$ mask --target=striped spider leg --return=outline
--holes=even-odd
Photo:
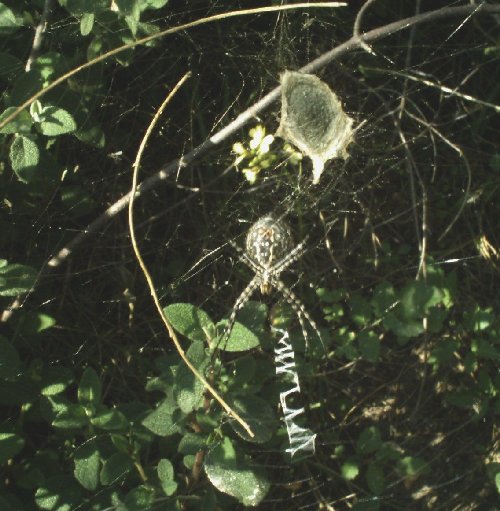
[[[296,295],[280,280],[280,274],[303,255],[307,238],[293,248],[292,238],[288,225],[282,220],[268,214],[261,218],[250,227],[246,239],[246,251],[233,243],[230,244],[241,254],[241,259],[255,274],[234,304],[228,323],[221,337],[221,341],[227,340],[235,323],[237,312],[245,305],[257,288],[261,290],[262,294],[269,294],[273,288],[280,292],[281,294],[297,315],[306,344],[308,337],[304,318],[308,322],[321,340],[321,336],[318,327]]]

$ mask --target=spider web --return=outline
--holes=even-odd
[[[492,127],[496,111],[480,101],[490,102],[498,73],[498,56],[484,57],[499,21],[491,16],[460,16],[424,24],[354,50],[316,73],[339,97],[357,129],[347,160],[329,161],[318,185],[313,185],[310,161],[293,167],[283,158],[269,169],[263,169],[253,185],[233,165],[232,144],[249,141],[248,128],[260,124],[273,134],[279,125],[279,103],[198,162],[173,174],[135,206],[141,247],[164,303],[193,303],[218,320],[228,317],[235,301],[252,276],[229,244],[230,239],[243,246],[245,233],[255,220],[270,212],[287,216],[297,245],[308,233],[308,252],[282,276],[325,332],[334,328],[325,319],[316,289],[345,289],[348,296],[370,293],[385,278],[402,283],[422,272],[422,254],[433,254],[433,264],[470,277],[478,283],[477,296],[490,289],[483,276],[485,265],[469,240],[484,234],[495,245],[494,218],[478,226],[473,202],[487,191],[470,186],[468,174],[488,165],[499,133]],[[286,454],[287,440],[249,447],[255,464],[266,469],[272,487],[258,509],[351,509],[356,502],[359,509],[491,509],[491,497],[482,478],[476,475],[482,461],[473,448],[478,438],[489,438],[492,424],[471,421],[466,413],[442,406],[428,379],[423,396],[414,391],[429,376],[421,362],[426,350],[421,340],[412,348],[391,344],[378,364],[336,356],[331,334],[328,358],[301,348],[301,331],[292,313],[286,327],[297,340],[304,423],[317,434],[315,454],[292,464]],[[130,67],[116,67],[104,96],[96,96],[97,114],[106,132],[106,149],[90,151],[78,144],[68,150],[68,175],[85,172],[93,206],[82,215],[54,213],[49,202],[33,228],[38,234],[26,251],[46,258],[84,228],[102,209],[129,190],[130,168],[146,125],[181,69],[194,72],[191,81],[176,97],[160,129],[152,136],[141,171],[143,178],[200,144],[277,85],[281,71],[296,70],[350,37],[360,2],[353,2],[349,8],[272,14],[243,18],[184,32],[153,47],[138,48]],[[79,248],[68,269],[55,271],[42,292],[33,295],[25,307],[46,307],[55,314],[64,304],[66,347],[48,343],[42,351],[78,368],[93,358],[113,370],[110,392],[116,401],[143,385],[135,375],[150,371],[151,361],[165,350],[165,338],[130,250],[126,220],[119,216]],[[375,423],[388,451],[405,451],[426,460],[431,473],[413,478],[388,467],[382,491],[369,491],[366,479],[345,477],[346,464],[356,456],[356,438]],[[434,2],[418,2],[403,9],[400,2],[373,2],[362,21],[364,31],[438,6]],[[228,9],[227,2],[197,2],[185,7],[173,5],[164,20],[165,27]],[[268,299],[255,294],[251,299],[265,304],[273,322],[288,313],[281,295],[274,291]],[[267,349],[248,354],[267,367],[273,367],[271,333],[266,322]],[[359,467],[364,475],[376,455],[368,449]],[[85,76],[90,88],[101,72],[93,68]],[[235,360],[222,353],[220,366],[229,366]],[[274,391],[281,386],[276,376],[268,381]],[[385,264],[397,252],[400,265]],[[439,6],[450,7],[466,3],[442,1]],[[458,148],[471,155],[467,164]],[[71,28],[74,19],[59,22]],[[247,7],[234,1],[230,8]],[[273,148],[284,144],[276,138]]]

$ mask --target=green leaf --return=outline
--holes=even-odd
[[[91,404],[95,406],[99,404],[101,399],[101,383],[99,377],[94,369],[90,367],[87,367],[82,375],[78,389],[78,399],[79,403],[84,405]]]
[[[25,444],[25,440],[18,435],[14,433],[8,432],[0,432],[0,466],[16,455],[17,453],[21,451]]]
[[[158,9],[164,6],[168,3],[168,0],[140,0],[140,8],[141,10],[152,9]]]
[[[66,408],[60,411],[52,423],[53,427],[64,429],[79,429],[85,427],[89,421],[85,408],[81,405],[71,404]]]
[[[75,131],[77,127],[76,123],[72,115],[64,109],[49,105],[43,107],[40,116],[40,121],[38,125],[40,131],[43,135],[50,136],[57,136]]]
[[[188,432],[184,434],[177,447],[178,452],[182,454],[195,454],[200,451],[205,449],[206,443],[206,437],[200,434],[190,433],[192,432]]]
[[[343,463],[341,469],[342,477],[347,480],[352,480],[356,478],[358,476],[359,472],[359,464],[356,460],[352,459],[351,459]]]
[[[231,383],[231,389],[235,391],[241,390],[245,388],[245,385],[250,384],[255,374],[257,365],[254,357],[249,355],[241,357],[234,361],[233,366],[233,379]]]
[[[0,3],[0,36],[9,35],[19,28],[22,24],[18,20],[14,12],[2,3]]]
[[[104,462],[104,464],[100,474],[101,483],[106,486],[111,485],[127,475],[134,467],[132,460],[127,454],[120,452],[114,454]]]
[[[257,506],[265,497],[270,487],[270,484],[263,470],[252,466],[246,458],[241,458],[237,457],[233,444],[229,438],[225,437],[221,443],[209,451],[205,459],[204,467],[208,478],[213,485],[220,491],[236,498],[238,501],[246,506]]]
[[[497,491],[500,495],[500,472],[498,472],[495,476],[495,482]]]
[[[155,489],[150,486],[146,486],[142,485],[135,488],[130,491],[125,497],[124,502],[127,511],[149,511],[157,508],[157,505],[155,508],[151,507],[155,501]]]
[[[48,479],[37,490],[35,494],[35,502],[40,509],[48,511],[71,511],[81,505],[84,497],[83,490],[72,477],[66,476],[59,476]]]
[[[371,463],[368,467],[366,475],[366,478],[369,489],[376,495],[380,495],[384,492],[385,488],[385,477],[382,469],[377,464]]]
[[[123,435],[116,434],[112,434],[111,437],[111,441],[118,451],[125,453],[129,453],[131,445],[128,438]]]
[[[459,348],[460,344],[458,340],[454,339],[443,339],[438,339],[437,345],[433,349],[428,359],[429,364],[444,366],[450,364],[453,359],[455,351]]]
[[[495,319],[495,317],[491,308],[487,308],[483,309],[478,306],[472,311],[464,313],[464,326],[469,330],[477,332],[485,330],[491,327],[492,324]]]
[[[167,459],[161,459],[158,464],[157,471],[159,479],[163,490],[168,497],[174,494],[177,488],[177,484],[174,480],[174,470],[171,462]]]
[[[83,14],[80,20],[80,32],[82,36],[86,36],[92,32],[92,30],[94,23],[94,13],[87,13]]]
[[[372,318],[372,309],[369,303],[361,296],[357,294],[353,294],[348,301],[349,306],[351,310],[351,315],[352,319],[356,324],[361,326],[365,326],[371,322]]]
[[[17,58],[7,53],[0,52],[0,77],[10,80],[17,74],[23,71],[23,63]]]
[[[230,352],[236,352],[247,351],[260,345],[260,341],[257,335],[245,325],[237,321],[234,325],[226,342],[221,343],[217,346],[220,350]]]
[[[67,410],[71,405],[70,401],[62,394],[51,396],[42,396],[40,404],[40,410],[43,417],[46,421],[52,423],[56,419],[57,415],[63,411]]]
[[[172,399],[168,398],[163,400],[156,410],[149,414],[141,423],[149,430],[159,436],[168,436],[180,431],[179,427],[174,420],[173,415],[177,408]]]
[[[22,110],[16,117],[5,126],[0,129],[0,134],[8,134],[21,133],[26,134],[31,131],[32,119],[30,115],[26,110]],[[1,122],[13,113],[16,109],[16,107],[8,107],[5,111],[0,114],[0,122]]]
[[[420,457],[406,456],[398,461],[397,466],[398,471],[405,477],[411,477],[413,478],[422,474],[427,473],[430,471],[429,465],[424,459]]]
[[[215,327],[209,315],[201,309],[187,303],[177,303],[167,306],[163,311],[166,317],[172,325],[174,329],[191,340],[196,341],[205,341],[210,338],[211,333],[214,332]]]
[[[374,311],[375,317],[384,317],[387,313],[398,301],[395,290],[392,285],[387,282],[382,282],[375,288],[371,302]]]
[[[38,56],[34,62],[32,68],[38,71],[43,80],[48,80],[55,75],[61,75],[67,70],[66,61],[64,54],[54,51],[49,51]]]
[[[98,13],[106,9],[109,9],[109,0],[59,0],[59,3],[75,16],[80,16],[86,13],[91,12]]]
[[[84,488],[90,491],[96,490],[99,484],[102,461],[98,448],[96,439],[91,439],[77,448],[74,455],[74,463],[75,467],[74,472],[75,477]]]
[[[77,139],[87,144],[97,148],[104,148],[106,140],[105,135],[100,125],[96,124],[95,120],[89,119],[87,116],[86,124],[80,127],[74,134]]]
[[[18,327],[20,333],[26,336],[34,335],[43,331],[50,328],[56,324],[56,320],[52,317],[46,314],[37,312],[29,312],[22,315],[19,320]]]
[[[381,436],[379,429],[375,426],[370,426],[363,430],[358,439],[356,445],[356,450],[361,454],[369,454],[379,449],[382,444]]]
[[[91,423],[98,428],[103,429],[109,431],[126,430],[130,427],[130,423],[123,414],[119,411],[115,409],[108,409],[102,406],[102,409],[98,410],[95,415],[91,419]]]
[[[174,396],[179,407],[184,413],[188,413],[202,406],[205,389],[203,384],[182,361],[175,373]],[[204,345],[202,341],[194,341],[186,353],[187,357],[202,376],[210,363],[210,358],[206,355]]]
[[[0,296],[16,296],[16,295],[28,292],[34,285],[37,277],[37,273],[33,268],[19,264],[9,264],[0,268]]]
[[[380,342],[376,333],[372,331],[365,331],[360,332],[358,336],[358,341],[360,353],[364,359],[374,363],[378,361],[379,356],[380,352]]]
[[[37,166],[40,160],[40,152],[38,147],[34,140],[23,135],[17,135],[11,145],[9,155],[12,168],[20,180],[27,183],[36,177]]]
[[[234,419],[230,418],[229,422],[238,435],[248,441],[258,443],[265,443],[271,439],[279,424],[272,407],[267,401],[259,397],[250,395],[234,398],[231,402],[232,406],[235,410],[248,424],[256,436],[250,437],[248,433]]]
[[[338,302],[345,299],[346,295],[346,291],[341,288],[332,290],[327,288],[316,288],[316,294],[320,300],[322,302],[330,304],[333,303]]]
[[[115,0],[115,2],[120,12],[124,14],[128,15],[132,14],[138,10],[138,8],[139,0]]]
[[[480,339],[474,339],[471,344],[471,352],[476,354],[478,358],[500,361],[500,352],[493,344],[494,340],[488,340],[478,338]]]
[[[398,309],[390,312],[383,320],[384,327],[393,332],[400,337],[399,342],[403,344],[407,342],[410,339],[418,336],[424,332],[423,322],[422,319],[411,320],[407,318],[402,320],[397,316]]]
[[[52,396],[62,393],[74,380],[73,375],[70,369],[62,366],[55,366],[53,367],[45,367],[42,374],[41,394],[45,396]]]
[[[20,360],[17,351],[7,339],[0,335],[0,378],[12,378],[17,375],[20,364]]]
[[[235,352],[247,351],[256,347],[261,343],[257,334],[261,335],[264,330],[264,326],[267,318],[268,312],[267,306],[262,303],[254,301],[250,301],[238,312],[238,321],[235,322],[228,338],[221,342],[220,337],[212,343],[211,348],[216,347],[222,351]],[[225,331],[227,324],[227,320],[224,320],[217,324],[219,331]],[[279,320],[286,320],[286,314],[281,314]],[[279,322],[276,316],[274,323]],[[286,326],[281,327],[286,329]]]

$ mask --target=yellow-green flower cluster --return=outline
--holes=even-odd
[[[270,146],[274,140],[274,136],[270,134],[266,135],[265,126],[258,125],[248,131],[251,138],[247,148],[243,143],[239,142],[234,144],[232,150],[237,156],[234,163],[237,169],[241,163],[244,162],[244,166],[241,170],[248,182],[251,184],[255,183],[260,170],[268,168],[277,160],[278,156],[274,153],[270,151]]]

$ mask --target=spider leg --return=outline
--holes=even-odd
[[[239,247],[235,242],[231,241],[230,243],[233,248],[240,254],[240,260],[242,261],[251,269],[257,274],[261,273],[263,269],[263,268],[249,257],[244,251],[244,250]]]
[[[221,345],[222,343],[227,341],[235,324],[237,312],[245,305],[253,293],[261,284],[262,280],[259,275],[255,275],[246,287],[242,292],[239,297],[236,301],[232,309],[230,317],[227,325],[223,332],[218,344]]]
[[[272,268],[274,274],[278,275],[287,268],[294,262],[302,256],[305,251],[305,243],[307,242],[308,236],[307,236],[296,246],[280,261]]]
[[[307,348],[308,344],[308,336],[304,321],[304,317],[313,329],[321,342],[324,345],[322,337],[318,327],[316,323],[309,314],[302,303],[292,290],[287,287],[281,280],[273,276],[270,280],[271,284],[280,292],[297,315],[302,331]]]

